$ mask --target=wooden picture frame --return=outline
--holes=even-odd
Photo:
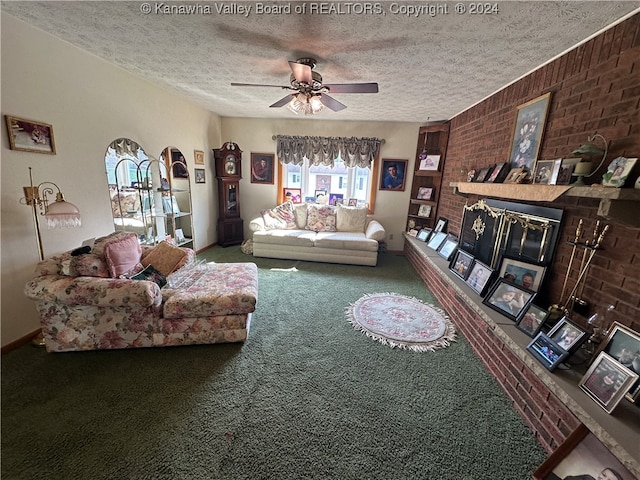
[[[614,159],[609,165],[606,172],[603,174],[602,183],[604,186],[615,187],[619,188],[623,187],[627,179],[637,160],[637,158],[628,158],[620,156]]]
[[[623,480],[634,480],[635,477],[584,424],[580,424],[567,438],[533,473],[533,480],[552,480],[566,478],[596,478],[605,470],[610,470],[618,475]]]
[[[639,378],[638,374],[621,364],[605,352],[601,351],[591,365],[579,383],[579,386],[591,399],[608,413],[611,414],[620,401],[631,387]]]
[[[195,168],[194,171],[194,180],[196,184],[202,184],[206,183],[205,174],[205,169]]]
[[[303,203],[302,200],[302,190],[299,188],[293,188],[283,187],[283,202],[291,201],[294,204],[299,204]]]
[[[533,171],[540,147],[542,138],[544,131],[546,119],[550,104],[551,93],[547,93],[536,98],[517,107],[517,110],[509,153],[509,163],[512,168],[523,168],[528,171]]]
[[[516,327],[532,338],[536,336],[540,331],[545,322],[551,313],[547,310],[542,308],[537,305],[530,303],[526,309],[522,311],[522,312],[516,323]]]
[[[251,152],[251,183],[260,184],[274,184],[274,179],[275,155],[268,153],[255,153]]]
[[[601,343],[596,353],[604,352],[608,354],[624,366],[632,370],[636,373],[640,375],[640,334],[628,327],[616,321],[610,327],[606,337]],[[640,403],[640,378],[631,387],[625,396],[629,400],[635,403]]]
[[[491,288],[489,292],[483,300],[483,303],[498,312],[516,322],[516,320],[534,299],[536,293],[513,283],[509,282],[503,278],[498,278]]]
[[[204,165],[205,163],[204,155],[204,151],[196,150],[194,150],[194,164],[197,165]]]
[[[564,316],[557,321],[555,325],[551,328],[547,334],[559,347],[570,353],[574,352],[588,337],[588,333],[583,329],[573,322],[568,317]]]
[[[547,267],[519,260],[503,254],[500,266],[499,276],[510,282],[530,290],[537,292],[544,278]]]
[[[469,273],[474,260],[473,256],[467,252],[461,249],[458,249],[454,256],[450,266],[450,270],[457,276],[463,280],[467,279]]]
[[[472,265],[466,278],[465,283],[477,293],[482,296],[486,290],[495,271],[487,265],[477,260],[475,260]]]
[[[552,371],[568,357],[569,353],[560,347],[544,333],[539,332],[529,344],[528,343],[527,349],[547,370]]]
[[[398,191],[404,191],[405,189],[407,170],[408,160],[404,159],[382,159],[382,165],[380,177],[379,190]],[[395,173],[393,170],[395,167]]]
[[[52,124],[31,120],[9,115],[5,115],[5,119],[11,150],[21,151],[45,154],[56,155],[56,150]]]
[[[508,184],[522,183],[525,177],[526,179],[527,174],[526,170],[522,167],[515,168],[511,168],[503,183]]]
[[[425,151],[418,155],[418,169],[422,171],[438,171],[441,155],[428,155]]]

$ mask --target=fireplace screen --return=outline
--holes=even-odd
[[[494,200],[481,200],[470,206],[465,206],[460,242],[461,247],[475,257],[493,268],[497,268],[500,259],[503,255],[542,265],[550,265],[558,238],[563,211],[558,209]]]

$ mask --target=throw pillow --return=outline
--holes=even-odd
[[[298,229],[305,229],[307,220],[308,210],[308,203],[303,203],[301,204],[294,204],[294,211],[296,224]]]
[[[344,206],[339,204],[336,209],[337,211],[337,230],[345,232],[359,232],[364,233],[366,224],[367,208],[365,207],[354,207]]]
[[[133,280],[138,280],[151,281],[157,284],[161,289],[167,282],[166,277],[161,273],[155,269],[152,265],[148,265],[145,269],[135,275],[128,277]]]
[[[184,264],[187,257],[187,252],[180,248],[170,244],[166,241],[162,241],[152,249],[153,250],[143,257],[141,262],[144,267],[151,265],[166,277],[167,276]]]
[[[98,255],[90,253],[72,257],[62,262],[62,274],[64,275],[76,277],[77,276],[87,276],[94,277],[109,278],[111,275],[109,268],[104,259]]]
[[[310,204],[308,207],[306,230],[316,231],[333,232],[337,231],[336,226],[336,218],[335,207],[328,205],[320,205]]]
[[[288,201],[271,209],[263,210],[261,213],[267,230],[278,229],[293,229],[297,228],[295,220],[293,205],[292,201]]]
[[[123,275],[127,275],[141,270],[140,264],[141,248],[136,233],[129,233],[121,237],[107,242],[104,246],[104,252],[105,258],[109,272],[112,278],[118,278]]]

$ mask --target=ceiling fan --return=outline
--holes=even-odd
[[[335,112],[345,109],[345,105],[328,95],[328,93],[378,93],[378,83],[323,84],[321,74],[313,70],[316,65],[316,59],[309,57],[304,57],[288,62],[292,72],[290,78],[290,86],[270,85],[239,83],[231,83],[232,86],[271,87],[280,88],[294,92],[273,103],[270,107],[279,107],[286,106],[295,113],[315,114],[319,112],[325,106]]]

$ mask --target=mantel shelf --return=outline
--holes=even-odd
[[[590,186],[552,185],[506,184],[465,182],[452,182],[448,185],[454,188],[454,193],[465,195],[471,194],[504,199],[538,202],[553,202],[563,196],[600,199],[598,214],[603,217],[614,219],[623,223],[632,228],[640,228],[640,218],[637,214],[638,203],[640,203],[640,190],[629,188],[619,188]]]

